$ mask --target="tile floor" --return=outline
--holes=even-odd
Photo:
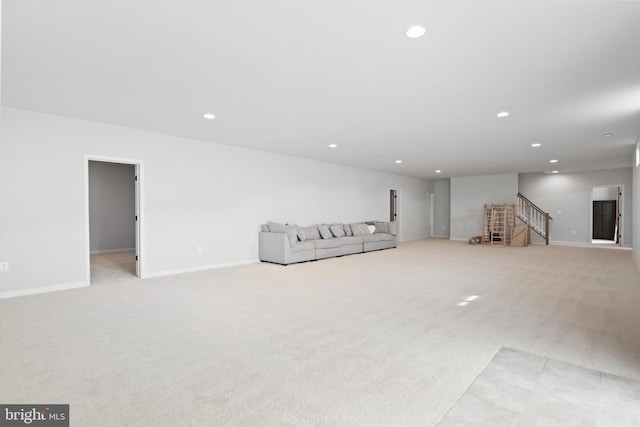
[[[502,348],[442,420],[438,427],[469,426],[543,426],[547,427],[594,426],[600,427],[611,426],[621,427],[630,426],[640,426],[640,382],[508,348]]]
[[[91,285],[110,283],[116,281],[129,280],[135,276],[136,269],[135,252],[129,251],[122,251],[120,252],[112,252],[92,254],[90,258],[91,268]]]

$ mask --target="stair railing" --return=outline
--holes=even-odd
[[[545,239],[546,246],[549,244],[549,240],[550,220],[553,220],[548,213],[544,211],[520,193],[517,194],[517,217],[527,224],[530,230],[532,229]]]

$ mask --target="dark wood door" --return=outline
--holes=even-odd
[[[616,203],[615,199],[610,201],[593,201],[593,239],[598,239],[615,240],[615,227],[616,207]]]

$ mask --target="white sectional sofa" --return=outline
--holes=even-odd
[[[344,224],[339,223],[329,224],[320,224],[303,227],[295,225],[288,225],[270,222],[261,226],[259,237],[259,257],[261,261],[276,263],[284,265],[307,261],[392,248],[397,247],[397,234],[398,226],[397,222],[386,222],[371,221],[362,223]]]

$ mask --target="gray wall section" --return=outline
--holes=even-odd
[[[449,178],[444,180],[438,180],[434,182],[434,203],[435,207],[434,212],[434,237],[450,237],[450,182]]]
[[[135,165],[93,161],[89,161],[89,202],[90,224],[90,247],[92,253],[118,250],[135,249]]]
[[[632,169],[633,169],[632,175],[633,183],[633,222],[633,257],[640,272],[640,142],[636,143],[635,156]]]
[[[516,202],[518,190],[518,174],[513,174],[506,174],[450,178],[450,185],[450,239],[455,240],[466,240],[473,236],[482,234],[484,218],[484,204],[507,203],[512,204]]]
[[[617,200],[617,196],[618,186],[610,186],[608,187],[593,187],[593,196],[592,201],[604,201]]]
[[[520,174],[519,179],[520,192],[541,208],[550,214],[553,219],[551,222],[550,241],[560,243],[582,243],[587,244],[591,242],[592,228],[592,213],[593,187],[623,185],[622,208],[622,245],[629,246],[633,243],[633,225],[632,216],[633,196],[632,173],[631,168],[614,169],[553,174],[555,175],[540,173]]]
[[[133,159],[143,161],[141,177],[142,217],[141,263],[144,276],[258,261],[258,227],[267,220],[305,225],[320,222],[350,222],[389,218],[389,189],[398,189],[400,194],[400,241],[425,238],[427,234],[427,197],[429,181],[421,179],[183,138],[4,107],[0,135],[0,229],[0,259],[11,262],[11,269],[0,276],[0,293],[22,292],[45,287],[85,282],[84,155]]]

